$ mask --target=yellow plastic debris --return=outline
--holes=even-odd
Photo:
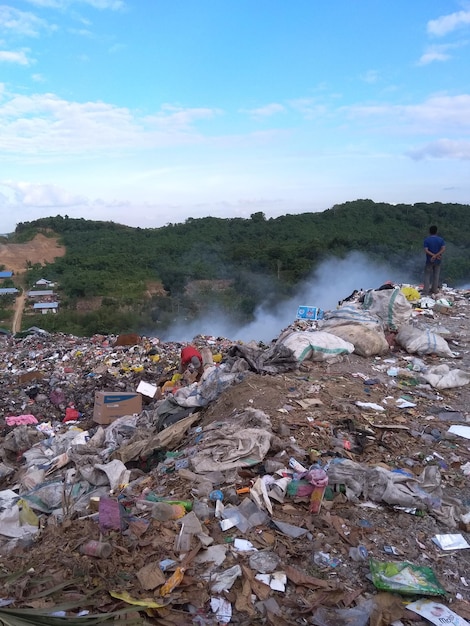
[[[185,568],[178,567],[172,575],[161,588],[160,595],[163,597],[171,593],[182,581],[184,576]]]
[[[20,498],[17,503],[19,510],[19,519],[21,525],[25,525],[38,526],[39,524],[39,519],[26,501]]]
[[[156,601],[152,598],[133,598],[128,592],[124,591],[108,591],[113,598],[121,600],[135,606],[141,606],[147,608],[161,608],[166,605],[158,601]]]
[[[220,353],[216,353],[218,354],[214,354],[212,358],[214,363],[220,363],[222,359],[222,354]]]
[[[411,287],[403,287],[402,286],[401,291],[409,302],[413,302],[418,301],[421,299],[421,294],[415,288]]]

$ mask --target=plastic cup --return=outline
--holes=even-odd
[[[85,555],[90,556],[101,558],[109,558],[112,552],[112,548],[111,544],[94,540],[90,540],[83,544],[80,549],[81,553]]]

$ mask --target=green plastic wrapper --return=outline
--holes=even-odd
[[[370,558],[370,569],[373,583],[377,589],[404,594],[415,594],[429,596],[435,596],[444,595],[447,593],[440,584],[431,568],[424,566],[418,566],[408,562],[381,562]]]

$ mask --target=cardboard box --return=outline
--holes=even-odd
[[[324,314],[323,310],[316,307],[303,305],[298,307],[297,314],[297,319],[319,320],[323,319]]]
[[[136,392],[119,392],[97,391],[95,394],[95,398],[93,416],[93,420],[99,424],[109,424],[119,417],[127,415],[132,415],[136,413],[141,413],[142,409],[142,396]]]

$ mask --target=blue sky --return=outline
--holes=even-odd
[[[442,0],[176,0],[7,0],[0,8],[0,232],[11,232],[18,222],[59,214],[153,228],[202,216],[247,217],[260,210],[269,218],[288,213],[324,210],[338,203],[363,198],[389,203],[440,202],[470,203],[470,1]]]

